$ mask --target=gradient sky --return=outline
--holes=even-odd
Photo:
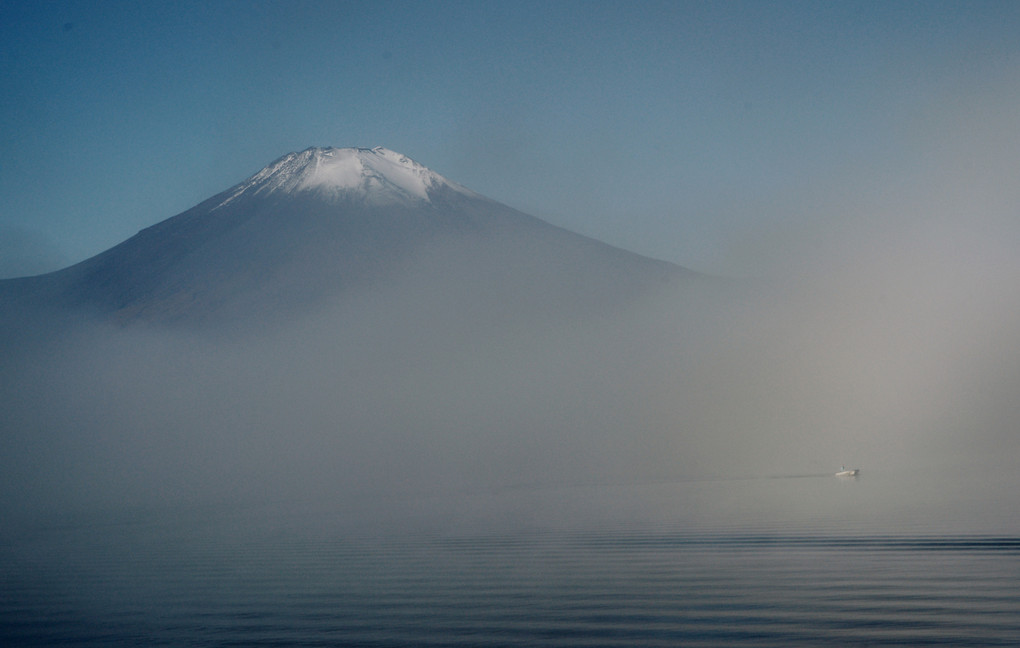
[[[712,272],[747,275],[856,240],[864,247],[894,221],[900,229],[936,222],[989,228],[992,238],[1015,236],[1020,167],[1020,3],[1012,2],[256,2],[50,2],[0,1],[0,277],[47,271],[92,256],[240,181],[289,151],[315,146],[383,146],[401,152],[480,193],[559,225],[644,254]]]

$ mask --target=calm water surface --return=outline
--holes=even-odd
[[[1012,515],[1017,483],[951,479],[940,482],[866,475],[850,483],[823,476],[522,489],[487,494],[376,498],[345,506],[320,503],[198,507],[97,514],[6,531],[0,555],[0,644],[7,646],[700,646],[1015,646],[1020,635],[1020,533]]]

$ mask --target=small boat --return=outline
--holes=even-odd
[[[834,475],[837,477],[857,477],[860,471],[859,469],[848,469],[844,466],[841,466],[841,470]]]

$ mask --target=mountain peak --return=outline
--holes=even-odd
[[[554,226],[465,189],[403,155],[384,148],[311,148],[281,157],[246,180],[181,213],[153,225],[95,257],[44,276],[0,281],[0,334],[12,319],[1,311],[11,311],[18,322],[55,313],[93,312],[123,323],[134,321],[198,323],[289,316],[292,311],[325,307],[342,294],[365,295],[385,289],[401,293],[415,281],[411,294],[435,295],[438,310],[447,308],[446,295],[457,294],[456,309],[485,302],[502,318],[514,311],[598,309],[617,299],[628,299],[650,286],[688,272],[663,262],[647,259]]]
[[[449,187],[460,193],[474,195],[469,190],[449,180],[402,154],[382,147],[368,148],[354,148],[314,147],[283,156],[235,187],[222,206],[244,195],[264,195],[276,193],[316,192],[327,199],[338,200],[355,200],[374,205],[396,204],[411,205],[430,202],[432,193],[442,187]]]

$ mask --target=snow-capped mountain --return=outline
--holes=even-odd
[[[374,205],[398,204],[408,206],[430,202],[430,194],[447,188],[471,197],[475,194],[401,154],[381,147],[371,148],[312,148],[284,156],[233,189],[231,194],[220,207],[243,195],[264,196],[275,193],[317,192],[325,199],[338,202],[347,199]]]
[[[77,265],[43,276],[0,282],[0,300],[31,299],[37,303],[90,311],[119,321],[188,322],[251,318],[271,313],[287,314],[396,277],[419,276],[422,282],[466,278],[475,297],[556,307],[573,303],[599,307],[671,278],[694,275],[675,265],[649,259],[561,229],[474,193],[401,154],[382,148],[312,148],[283,156],[248,179],[186,211],[150,227],[118,245]]]
[[[661,356],[672,358],[673,331],[685,329],[677,313],[702,311],[694,301],[673,308],[671,286],[702,286],[702,276],[566,231],[467,190],[402,155],[383,149],[311,149],[285,156],[244,181],[82,263],[45,275],[0,281],[0,516],[116,506],[231,500],[236,497],[305,502],[307,497],[348,498],[361,511],[364,493],[402,492],[465,492],[535,479],[537,484],[587,480],[624,455],[647,467],[656,457],[673,465],[676,454],[655,440],[667,425],[653,415],[668,391],[683,383],[669,372],[663,380],[653,378]]]

